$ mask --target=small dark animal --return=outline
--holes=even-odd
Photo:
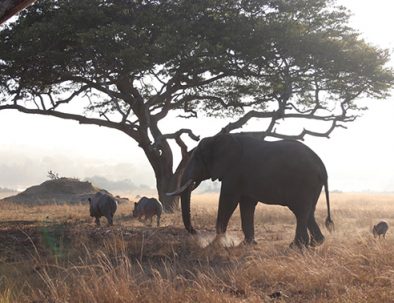
[[[95,221],[98,226],[100,225],[100,217],[104,216],[107,220],[109,225],[113,225],[113,217],[117,209],[118,202],[111,196],[107,193],[103,192],[97,192],[93,197],[88,199],[90,206],[90,216],[96,218]]]
[[[138,217],[140,221],[142,217],[145,216],[144,221],[145,221],[150,218],[150,226],[152,223],[152,219],[155,214],[157,217],[157,226],[160,226],[160,219],[163,209],[162,203],[156,199],[152,198],[142,197],[138,202],[134,204],[133,217]]]
[[[376,238],[378,235],[379,239],[382,234],[384,239],[385,237],[385,235],[389,227],[388,223],[386,221],[382,220],[377,224],[373,226],[373,230],[372,231],[375,238]]]

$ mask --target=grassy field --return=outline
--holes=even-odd
[[[242,238],[238,211],[232,216],[227,237],[220,245],[216,242],[212,245],[217,205],[217,195],[192,196],[192,220],[199,232],[198,236],[190,236],[184,231],[180,213],[164,214],[160,228],[146,226],[130,217],[132,203],[120,205],[113,227],[95,227],[86,205],[62,205],[30,207],[0,202],[0,303],[17,302],[153,302],[354,302],[394,302],[394,195],[384,194],[365,194],[333,193],[331,197],[332,214],[336,227],[335,233],[330,234],[322,227],[326,242],[317,248],[298,251],[289,249],[289,244],[294,237],[295,219],[287,208],[260,204],[256,211],[256,239],[259,243],[254,246],[238,246]],[[381,219],[386,219],[391,225],[385,239],[374,239],[371,233],[372,224]],[[319,202],[316,215],[321,228],[326,216],[326,204],[324,198]]]

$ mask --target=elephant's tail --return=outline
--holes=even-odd
[[[335,228],[334,223],[331,218],[330,209],[329,193],[328,186],[328,182],[326,177],[324,187],[325,187],[325,191],[327,207],[327,217],[325,221],[325,225],[327,229],[329,232],[333,232]]]

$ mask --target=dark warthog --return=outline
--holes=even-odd
[[[100,226],[100,217],[102,216],[106,217],[107,221],[108,221],[108,225],[113,225],[113,216],[117,209],[118,202],[109,194],[104,192],[97,192],[92,198],[88,198],[90,206],[90,216],[96,218],[95,223]]]
[[[388,223],[385,221],[383,220],[378,223],[379,224],[374,225],[372,231],[375,238],[378,236],[379,236],[379,239],[381,235],[383,235],[383,238],[385,238],[385,235],[389,227]]]
[[[150,218],[150,224],[152,224],[152,218],[155,214],[157,217],[157,226],[160,226],[160,219],[163,209],[162,203],[156,199],[152,198],[143,197],[138,201],[140,202],[135,203],[133,213],[133,217],[137,217],[141,220],[142,217],[145,216],[144,222],[145,221]]]

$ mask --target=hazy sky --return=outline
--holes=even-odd
[[[144,155],[133,140],[118,131],[95,126],[80,125],[76,122],[47,117],[33,116],[10,111],[0,111],[0,187],[5,187],[21,189],[43,182],[47,179],[47,173],[50,169],[62,176],[84,178],[97,175],[113,180],[130,179],[136,184],[146,184],[154,186],[154,175]],[[331,139],[321,139],[307,138],[306,143],[317,152],[326,164],[329,176],[329,186],[331,190],[356,191],[370,190],[375,191],[394,191],[394,141],[393,137],[394,123],[394,97],[384,101],[370,101],[369,108],[359,120],[349,125],[347,130],[338,129],[332,134]],[[394,1],[390,0],[363,1],[357,0],[343,0],[338,2],[346,6],[353,12],[352,25],[360,31],[368,42],[386,48],[394,48],[394,35],[389,36],[394,24]],[[213,134],[207,121],[205,128],[195,133],[204,136]]]

